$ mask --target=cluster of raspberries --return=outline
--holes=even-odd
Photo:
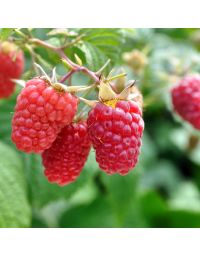
[[[18,149],[26,153],[37,153],[41,154],[46,176],[49,182],[56,183],[61,186],[75,181],[80,174],[86,161],[92,145],[96,153],[96,158],[100,168],[108,174],[113,174],[117,173],[121,175],[127,174],[137,163],[141,145],[141,139],[144,127],[144,123],[142,117],[142,112],[139,104],[134,101],[118,100],[114,107],[99,101],[89,113],[87,120],[74,121],[78,105],[78,98],[74,95],[70,93],[56,89],[48,80],[41,77],[37,77],[28,81],[18,96],[12,123],[12,140]],[[15,59],[13,59],[14,50],[5,52],[5,46],[4,51],[0,49],[0,60],[6,64],[0,66],[0,97],[7,97],[12,94],[15,85],[12,80],[19,78],[23,70],[24,62],[23,53],[20,51],[15,52]]]
[[[12,123],[12,140],[16,145],[18,149],[27,153],[41,153],[45,170],[45,174],[49,181],[61,185],[65,185],[73,181],[79,176],[88,156],[92,144],[96,152],[96,159],[101,169],[110,174],[118,173],[122,175],[126,174],[136,165],[140,151],[142,133],[144,126],[141,110],[137,103],[130,101],[119,101],[114,108],[99,102],[89,113],[87,121],[83,120],[77,122],[73,122],[77,109],[78,101],[77,97],[67,92],[60,92],[51,86],[45,79],[39,78],[34,78],[26,83],[25,87],[18,96]]]

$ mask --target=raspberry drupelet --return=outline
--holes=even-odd
[[[0,99],[2,98],[6,98],[12,95],[13,94],[15,87],[15,83],[10,79],[19,79],[23,71],[24,67],[24,56],[22,51],[17,48],[13,43],[7,42],[0,42],[0,93]]]
[[[67,92],[62,91],[58,91],[46,80],[42,78],[34,78],[26,83],[25,87],[18,96],[14,114],[12,122],[12,140],[16,145],[18,149],[28,153],[34,152],[35,153],[40,153],[49,148],[52,144],[63,127],[71,123],[75,114],[77,110],[77,98],[71,94]]]
[[[45,172],[44,173],[50,183],[56,183],[61,186],[66,185],[76,180],[80,174],[83,168],[88,156],[90,150],[91,144],[88,135],[87,130],[87,126],[86,122],[82,121],[80,122],[71,124],[63,128],[61,132],[59,133],[57,138],[49,149],[43,152],[42,156],[43,160],[43,164],[45,168]]]
[[[182,118],[190,123],[194,128],[199,129],[200,129],[200,78],[199,74],[194,76],[188,76],[183,79],[172,89],[171,94],[172,98],[172,102],[175,112],[177,112]]]
[[[140,108],[137,102],[131,101],[127,101],[119,100],[113,107],[100,102],[90,111],[87,122],[88,126],[89,136],[92,142],[94,148],[96,152],[96,159],[99,164],[99,167],[104,171],[109,174],[113,174],[117,173],[121,175],[127,174],[137,163],[140,152],[141,143],[141,139],[144,127],[144,123],[142,117],[142,113]]]

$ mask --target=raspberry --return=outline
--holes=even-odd
[[[42,156],[43,160],[43,164],[45,167],[45,175],[48,179],[49,182],[56,183],[61,186],[68,184],[76,180],[80,174],[87,159],[90,150],[91,144],[87,132],[87,126],[86,122],[82,122],[70,124],[62,129],[57,138],[49,149],[43,152]]]
[[[15,87],[15,83],[10,79],[19,79],[19,78],[23,71],[24,67],[24,58],[23,53],[22,51],[17,49],[17,48],[14,44],[7,42],[3,42],[1,43],[0,44],[0,92],[0,98],[6,98],[10,96],[14,91]]]
[[[96,151],[96,159],[101,169],[109,174],[117,173],[121,175],[125,175],[136,165],[140,151],[141,139],[144,127],[144,123],[142,117],[142,113],[137,103],[133,101],[127,101],[121,100],[116,102],[116,105],[109,106],[103,103],[98,103],[90,112],[88,118],[88,128],[89,136],[92,142],[93,146]]]
[[[189,122],[194,128],[199,129],[200,129],[200,76],[188,76],[183,79],[172,89],[171,93],[173,106],[175,111],[185,120]]]
[[[49,148],[56,138],[61,129],[68,124],[70,124],[72,121],[77,109],[77,101],[78,101],[76,97],[67,92],[59,92],[55,89],[45,80],[41,78],[34,78],[26,83],[25,88],[21,92],[17,99],[17,103],[15,109],[15,111],[12,123],[12,140],[16,145],[18,149],[28,153],[32,152],[39,153]]]

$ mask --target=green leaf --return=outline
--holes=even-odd
[[[160,188],[165,193],[170,194],[174,192],[181,181],[181,177],[177,170],[177,168],[169,161],[165,160],[161,160],[151,165],[143,175],[141,179],[140,180],[140,186],[141,190],[148,190],[155,189],[155,188],[159,190]]]
[[[45,41],[45,42],[50,44],[50,45],[58,47],[61,46],[60,41],[57,37],[51,37],[51,38]]]
[[[89,43],[95,47],[96,48],[98,48],[102,55],[103,53],[107,58],[111,59],[114,64],[120,60],[120,55],[122,47],[123,39],[119,29],[112,28],[108,29],[103,28],[99,29],[81,29],[80,32],[81,33],[85,35],[83,38],[84,43]]]
[[[143,215],[148,223],[149,228],[150,227],[177,228],[188,227],[192,228],[193,227],[200,227],[200,213],[198,212],[188,210],[180,209],[170,209],[165,201],[161,199],[161,197],[155,191],[151,191],[141,196],[140,201],[141,214]]]
[[[78,34],[73,30],[72,30],[65,28],[58,28],[50,30],[47,34],[49,36],[56,36],[71,37],[77,37]]]
[[[13,28],[1,28],[0,31],[0,40],[7,40],[12,33],[13,32]]]
[[[199,228],[200,226],[200,213],[193,212],[181,210],[171,210],[169,211],[157,218],[155,223],[154,226],[155,227],[168,228]]]
[[[190,211],[199,212],[200,214],[200,193],[196,185],[191,182],[184,182],[177,188],[176,192],[174,192],[169,201],[169,204],[171,208],[176,209],[182,209],[186,211]]]
[[[147,191],[149,192],[138,193],[137,195],[137,199],[134,200],[134,203],[130,203],[129,206],[127,215],[124,221],[123,227],[152,227],[155,225],[156,219],[162,215],[164,214],[167,209],[167,205],[165,201],[161,198],[159,194],[158,194],[154,191]]]
[[[104,53],[100,51],[97,47],[88,42],[86,42],[77,47],[84,53],[84,54],[86,61],[87,66],[93,71],[98,71],[105,63],[108,59]]]
[[[130,205],[135,204],[137,193],[136,194],[137,188],[138,174],[136,170],[133,170],[132,172],[125,176],[116,175],[108,176],[107,174],[103,173],[102,174],[102,181],[106,188],[106,191],[113,210],[116,216],[117,222],[117,226],[122,227],[129,211],[130,207]]]
[[[90,228],[114,227],[115,225],[115,216],[113,213],[109,203],[107,199],[100,196],[99,198],[98,198],[93,202],[89,205],[85,205],[79,206],[76,207],[66,211],[61,218],[60,222],[60,226],[66,228],[81,228],[79,227],[85,228],[92,227]]]
[[[57,29],[53,29],[48,32],[47,35],[50,36],[65,35],[66,37],[69,33],[68,29],[64,28],[55,28]]]
[[[0,227],[29,227],[31,220],[31,212],[29,204],[27,198],[27,194],[25,178],[24,172],[22,170],[22,163],[19,156],[11,149],[6,145],[0,142]]]
[[[9,144],[12,144],[11,139],[11,122],[14,110],[14,108],[16,101],[16,95],[13,95],[12,97],[7,100],[0,100],[0,124],[1,122],[0,129],[0,140],[5,142]]]
[[[142,139],[142,143],[143,145],[141,149],[141,154],[139,158],[139,163],[143,166],[149,166],[149,164],[156,160],[157,154],[157,150],[155,145],[149,134],[145,131],[144,132]]]
[[[150,227],[153,227],[155,223],[157,218],[164,213],[165,213],[168,208],[166,202],[162,199],[160,195],[154,191],[150,191],[148,192],[144,192],[146,193],[142,194],[139,200],[140,202],[141,214],[144,216]]]
[[[122,52],[126,52],[131,51],[135,48],[135,43],[136,29],[128,28],[123,28],[125,29],[120,29],[119,32],[120,32],[123,44],[123,47],[121,47]]]

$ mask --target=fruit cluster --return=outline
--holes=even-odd
[[[84,119],[76,116],[79,100],[75,93],[80,89],[68,90],[64,84],[59,83],[54,79],[44,75],[28,80],[18,96],[12,123],[12,140],[18,149],[26,153],[36,153],[41,154],[43,164],[45,169],[44,173],[49,182],[56,183],[61,186],[75,181],[80,174],[88,157],[91,147],[96,151],[96,158],[100,168],[108,174],[113,174],[117,173],[121,175],[127,174],[137,163],[141,145],[141,139],[144,127],[144,123],[142,118],[141,95],[139,91],[132,88],[133,84],[127,87],[120,93],[115,93],[109,81],[99,77],[99,81],[96,85],[99,89],[99,101],[92,102],[92,109],[88,114],[88,118]],[[24,62],[23,53],[12,43],[4,42],[0,44],[0,59],[3,63],[0,68],[0,98],[7,97],[13,93],[15,85],[14,81],[19,78],[23,70]],[[137,96],[132,99],[129,97],[133,94]]]
[[[96,158],[100,168],[109,174],[118,173],[122,175],[126,174],[136,165],[140,150],[142,133],[144,126],[142,118],[142,111],[139,104],[132,100],[123,100],[117,97],[117,93],[111,100],[101,101],[95,104],[94,108],[90,111],[87,120],[75,120],[75,115],[77,110],[78,98],[70,93],[63,90],[60,84],[55,84],[44,77],[40,77],[29,80],[18,96],[12,123],[12,140],[16,145],[18,149],[28,153],[41,153],[45,170],[44,172],[49,181],[61,185],[65,185],[75,180],[80,174],[86,161],[92,144],[96,152]],[[114,90],[110,93],[113,97]],[[104,87],[104,83],[99,86]],[[111,91],[110,84],[105,85],[109,86]]]

